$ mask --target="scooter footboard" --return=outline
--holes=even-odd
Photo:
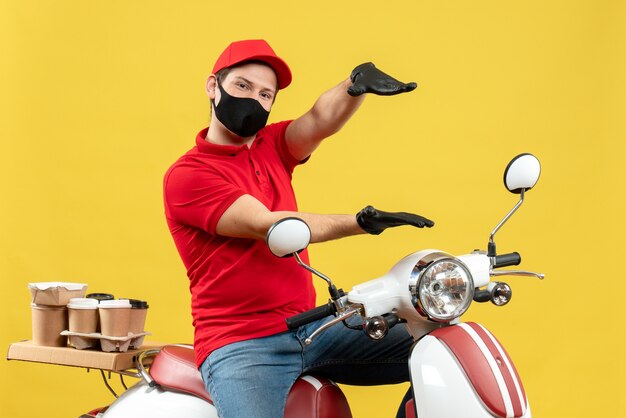
[[[435,330],[418,341],[413,348],[410,359],[410,371],[418,417],[447,417],[490,418],[494,417],[509,418],[530,418],[531,414],[522,384],[513,363],[504,349],[491,333],[479,324],[469,322]]]

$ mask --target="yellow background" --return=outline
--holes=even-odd
[[[546,272],[546,279],[510,278],[515,295],[509,307],[473,306],[465,318],[482,322],[501,340],[516,363],[536,417],[626,417],[623,305],[624,285],[623,244],[626,66],[626,7],[623,1],[532,0],[515,2],[488,0],[317,2],[66,0],[50,1],[4,0],[0,1],[0,223],[0,276],[2,280],[0,347],[31,337],[28,282],[63,280],[89,283],[89,291],[146,299],[151,304],[147,327],[155,341],[192,342],[187,279],[164,221],[161,199],[161,177],[169,165],[193,145],[195,133],[205,126],[210,112],[203,85],[215,58],[231,40],[265,37],[294,70],[294,84],[279,95],[270,120],[294,118],[306,111],[320,93],[345,78],[356,64],[371,60],[401,80],[419,82],[416,92],[395,98],[370,97],[345,129],[324,144],[294,178],[302,211],[353,213],[368,203],[387,210],[415,211],[438,222],[433,230],[395,229],[378,237],[364,236],[312,246],[312,263],[345,288],[382,274],[405,254],[424,248],[439,248],[457,254],[486,247],[488,233],[517,200],[502,187],[502,172],[511,156],[530,151],[542,159],[541,179],[519,212],[498,236],[499,251],[520,251],[524,268]],[[0,364],[0,417],[72,417],[113,401],[97,374],[78,369],[2,360]],[[356,417],[391,417],[405,389],[398,387],[345,389]]]

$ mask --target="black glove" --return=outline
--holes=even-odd
[[[421,216],[415,214],[403,212],[386,212],[378,210],[371,206],[367,206],[356,214],[357,221],[360,227],[366,232],[373,235],[378,235],[383,232],[386,228],[406,225],[410,225],[421,228],[434,226],[434,222]]]
[[[369,62],[358,66],[351,72],[350,79],[353,84],[347,91],[350,96],[358,96],[367,93],[373,93],[379,95],[394,95],[414,90],[417,86],[415,82],[407,83],[403,83],[390,76],[376,68],[373,63]]]

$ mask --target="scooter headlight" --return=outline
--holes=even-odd
[[[460,260],[442,253],[434,253],[427,257],[432,260],[423,260],[415,266],[412,276],[414,285],[410,286],[414,304],[417,310],[432,320],[439,322],[448,322],[462,315],[468,308],[473,298],[474,288],[472,275],[467,268]]]

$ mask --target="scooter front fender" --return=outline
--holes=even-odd
[[[208,402],[195,396],[179,392],[164,390],[158,387],[151,387],[142,381],[125,391],[103,414],[103,418],[127,418],[131,417],[138,418],[148,417],[153,418],[169,418],[174,417],[197,418],[218,418],[217,412],[214,406]]]
[[[502,347],[491,333],[479,324],[471,323],[463,323],[433,331],[418,341],[413,347],[409,363],[416,410],[419,418],[491,418],[495,417],[508,418],[531,418],[531,412],[520,380],[512,362]]]

